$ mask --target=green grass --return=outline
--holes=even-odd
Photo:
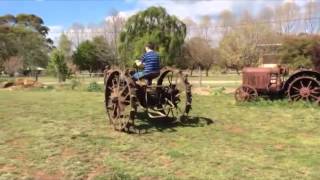
[[[193,108],[190,121],[186,123],[163,123],[150,121],[143,134],[128,134],[115,132],[107,122],[103,104],[103,93],[71,91],[44,90],[46,91],[0,91],[0,180],[21,179],[47,179],[51,178],[71,180],[78,179],[205,179],[320,179],[320,108],[312,105],[301,103],[291,104],[286,101],[278,101],[274,102],[264,101],[255,103],[235,104],[232,95],[221,94],[214,96],[194,96]]]

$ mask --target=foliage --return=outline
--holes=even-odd
[[[45,26],[44,27],[44,22],[41,17],[37,16],[33,14],[19,14],[16,16],[10,15],[12,14],[6,14],[8,15],[0,16],[0,26],[11,27],[18,26],[23,27],[29,29],[33,31],[36,31],[45,37],[48,33],[49,32],[49,28]]]
[[[239,69],[245,66],[253,66],[257,65],[259,57],[259,52],[257,48],[256,50],[257,45],[262,44],[266,44],[270,43],[271,44],[279,40],[276,33],[271,29],[267,26],[262,24],[250,24],[234,30],[226,34],[222,39],[219,44],[220,62],[221,67],[235,66]]]
[[[81,85],[81,82],[80,81],[76,79],[72,79],[70,82],[71,88],[73,90],[77,88],[77,87]]]
[[[320,36],[316,35],[301,35],[297,36],[286,36],[283,41],[283,46],[280,48],[280,52],[282,63],[287,64],[291,67],[294,68],[304,67],[305,68],[313,68],[320,71],[320,50],[319,46]]]
[[[23,68],[23,65],[21,59],[18,57],[11,56],[9,59],[4,62],[4,69],[7,74],[12,77],[17,72]]]
[[[49,71],[53,73],[58,78],[59,82],[63,82],[68,78],[70,74],[66,63],[65,60],[65,54],[60,50],[54,50],[51,54],[50,63],[48,66]]]
[[[48,52],[52,45],[52,40],[46,38],[49,28],[45,26],[43,21],[40,17],[33,15],[24,14],[20,14],[16,16],[10,15],[0,16],[0,38],[2,41],[0,44],[0,66],[7,60],[13,56],[17,57],[22,60],[23,64],[23,68],[27,68],[32,69],[38,66],[43,67],[47,66],[48,60]]]
[[[95,47],[95,50],[96,60],[102,64],[107,65],[112,63],[116,57],[115,58],[114,53],[112,48],[109,44],[103,37],[99,36],[97,37],[95,37],[92,41]],[[104,68],[103,66],[102,68]]]
[[[87,90],[89,92],[101,92],[103,90],[102,86],[100,86],[97,82],[93,81],[95,82],[92,82],[88,85]]]
[[[157,49],[162,59],[162,64],[167,65],[171,65],[175,64],[175,58],[180,55],[181,50],[186,34],[186,26],[184,23],[174,16],[169,15],[164,8],[160,7],[151,7],[143,11],[139,12],[128,19],[123,30],[120,34],[119,50],[121,57],[125,62],[124,63],[130,64],[133,62],[128,62],[128,60],[138,59],[142,56],[145,44],[148,42],[153,42],[157,46],[156,51]]]
[[[88,41],[88,40],[81,43],[77,48],[73,55],[73,63],[77,65],[80,70],[88,70],[91,74],[91,72],[95,72],[99,70],[104,70],[104,67],[112,62],[112,58],[114,58],[111,48],[105,40],[101,37],[96,37],[92,41]]]
[[[208,77],[208,72],[212,66],[213,65],[218,62],[218,59],[219,53],[216,49],[212,48],[208,41],[209,40],[203,39],[205,38],[194,37],[189,40],[185,43],[184,50],[183,52],[186,53],[187,58],[185,59],[189,59],[188,63],[191,68],[195,68],[196,66],[200,66],[201,68],[206,70],[206,74]]]
[[[72,61],[71,57],[72,53],[72,43],[65,34],[61,34],[60,39],[59,37],[58,47],[64,54],[66,56],[66,60],[67,62],[71,62]]]

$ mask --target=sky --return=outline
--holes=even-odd
[[[189,18],[196,19],[204,15],[209,15],[216,18],[222,10],[228,9],[239,14],[245,9],[249,9],[253,14],[261,8],[265,6],[275,6],[286,1],[294,1],[292,0],[214,0],[0,0],[0,15],[11,14],[15,15],[21,13],[36,14],[42,18],[47,26],[51,29],[49,36],[56,36],[64,30],[68,29],[73,23],[80,23],[85,25],[92,24],[98,24],[103,21],[109,16],[111,11],[115,10],[119,11],[121,15],[127,17],[137,12],[145,9],[151,6],[161,6],[167,9],[168,13],[175,15],[180,18]],[[296,3],[302,6],[307,0],[295,0]]]

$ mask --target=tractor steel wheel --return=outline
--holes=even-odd
[[[253,101],[257,99],[258,95],[258,94],[255,88],[252,87],[248,85],[243,85],[236,89],[235,94],[235,98],[237,102]]]
[[[192,97],[191,89],[191,85],[188,81],[187,76],[182,73],[182,71],[171,70],[169,69],[170,70],[165,70],[160,76],[157,83],[157,84],[160,88],[161,86],[164,93],[160,94],[162,95],[164,94],[169,95],[163,99],[165,99],[165,101],[161,103],[161,107],[159,107],[163,110],[161,112],[167,116],[165,117],[172,118],[179,118],[181,119],[187,116],[191,109]],[[164,98],[159,98],[162,99]]]
[[[109,75],[105,81],[105,103],[106,111],[110,121],[110,124],[112,124],[115,130],[122,131],[130,130],[128,129],[134,125],[134,119],[136,111],[134,89],[131,80],[119,71],[112,71]]]
[[[316,79],[312,77],[307,76],[303,76],[298,78],[297,78],[292,81],[289,86],[288,89],[287,93],[290,101],[295,101],[304,100],[306,101],[320,103],[320,82]]]

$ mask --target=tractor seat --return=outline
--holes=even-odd
[[[140,78],[143,79],[147,80],[147,84],[148,86],[152,85],[152,80],[156,78],[160,75],[160,72],[156,72],[158,73],[150,73],[145,75]]]

